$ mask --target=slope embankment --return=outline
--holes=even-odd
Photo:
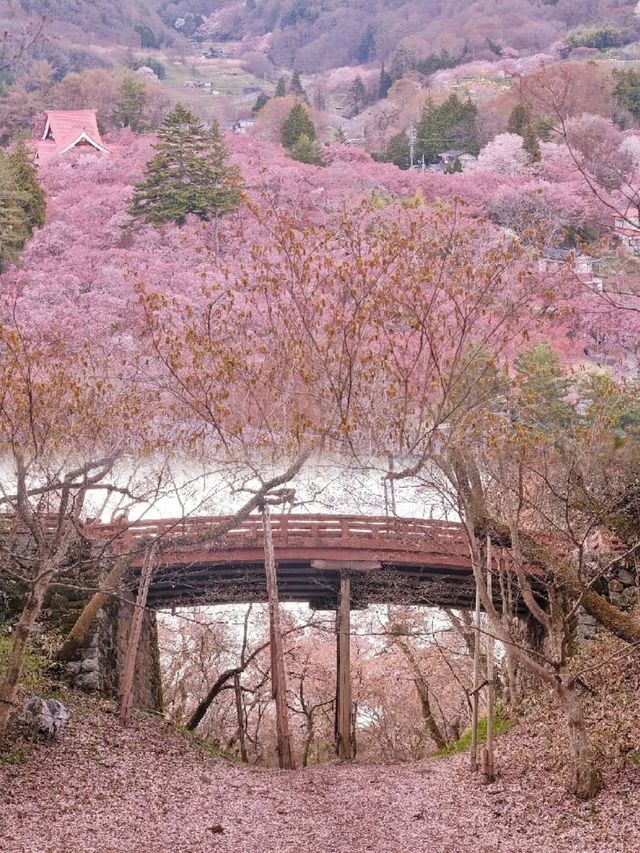
[[[500,779],[485,788],[467,771],[467,754],[404,765],[329,764],[305,771],[286,773],[241,767],[207,754],[197,744],[166,724],[139,716],[128,730],[121,730],[112,703],[72,699],[72,720],[58,744],[37,744],[0,769],[0,850],[4,853],[194,853],[201,851],[256,853],[478,853],[636,853],[640,850],[640,767],[608,776],[604,791],[593,804],[580,804],[564,792],[562,770],[545,761],[536,732],[520,726],[499,740]]]

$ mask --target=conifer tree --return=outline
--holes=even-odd
[[[348,95],[352,114],[356,115],[362,111],[366,103],[367,95],[364,84],[360,75],[357,75],[348,91]]]
[[[23,199],[16,190],[15,181],[8,155],[0,151],[0,271],[4,270],[10,263],[14,261],[22,248],[28,235],[27,219],[23,204]]]
[[[252,109],[252,113],[254,116],[267,104],[270,99],[264,92],[260,92]]]
[[[316,134],[315,127],[307,110],[303,104],[299,102],[294,105],[284,124],[282,130],[282,143],[284,147],[290,149],[299,141],[301,137],[305,136],[313,143],[316,139]]]
[[[523,148],[527,153],[531,162],[540,162],[542,159],[542,154],[536,132],[534,127],[531,123],[524,127],[522,135],[523,143],[522,141]]]
[[[300,74],[298,70],[294,70],[292,76],[289,88],[289,92],[294,95],[302,98],[306,101],[307,96],[301,80]]]
[[[15,261],[34,227],[43,226],[45,218],[45,196],[37,180],[36,172],[27,149],[22,143],[11,153],[0,152],[0,271],[6,268],[10,263]]]
[[[515,105],[509,116],[507,127],[507,132],[523,136],[524,130],[531,122],[531,115],[528,107],[524,102],[520,102]]]
[[[421,120],[417,126],[417,155],[429,163],[437,162],[439,154],[449,149],[456,148],[476,155],[479,149],[477,125],[477,107],[470,99],[462,101],[453,92],[442,104],[435,106],[431,100],[426,103]]]
[[[378,85],[378,99],[381,100],[387,98],[390,89],[393,84],[393,79],[390,73],[386,72],[384,62],[381,66],[380,75]]]
[[[290,156],[297,161],[310,165],[325,166],[320,148],[317,142],[309,138],[306,134],[302,134],[289,150]]]
[[[286,81],[283,75],[278,80],[276,86],[274,97],[279,98],[286,96]]]
[[[15,189],[22,199],[22,204],[26,218],[27,227],[30,233],[35,227],[42,227],[45,222],[46,201],[44,192],[37,179],[37,173],[30,154],[25,144],[21,142],[8,156],[9,164],[13,177]]]
[[[403,131],[393,136],[392,136],[388,143],[386,150],[380,159],[386,162],[392,163],[404,170],[410,169],[410,143],[407,131]]]
[[[213,219],[216,225],[215,233],[217,245],[217,224],[220,216],[238,208],[242,199],[242,184],[239,169],[229,164],[229,153],[225,146],[217,124],[208,131],[200,121],[179,103],[165,120],[158,134],[159,139],[154,148],[157,153],[147,164],[144,181],[136,185],[130,203],[130,214],[156,226],[171,222],[182,225],[189,213],[207,221]]]

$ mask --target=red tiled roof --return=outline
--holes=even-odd
[[[40,162],[45,161],[58,154],[62,154],[82,141],[91,145],[98,150],[107,152],[108,150],[101,139],[97,124],[96,110],[56,110],[47,112],[47,119],[43,138],[37,143],[37,157]]]

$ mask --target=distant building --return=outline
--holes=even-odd
[[[638,216],[626,216],[628,217],[617,216],[614,222],[614,232],[622,244],[637,254],[640,254],[640,221]]]
[[[96,110],[57,110],[46,112],[46,123],[43,135],[36,145],[36,163],[43,163],[55,156],[63,154],[77,147],[86,148],[102,153],[109,153],[109,149],[103,144],[97,125]]]
[[[255,123],[255,119],[241,119],[243,120],[236,121],[233,125],[233,130],[235,133],[243,135],[247,133],[250,129],[254,127]]]
[[[425,165],[418,164],[416,168],[431,172],[442,173],[452,170],[457,160],[460,164],[463,171],[470,164],[476,161],[478,158],[462,149],[452,149],[437,154],[438,162],[433,164]]]
[[[440,162],[445,168],[453,166],[457,159],[464,168],[464,165],[477,160],[475,156],[465,151],[465,150],[452,149],[442,152],[438,155]]]
[[[604,282],[602,277],[604,270],[604,264],[600,259],[572,250],[557,248],[550,248],[545,251],[544,255],[538,262],[538,268],[542,273],[558,271],[568,265],[581,282],[599,292],[604,292]]]

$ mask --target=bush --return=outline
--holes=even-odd
[[[147,67],[152,69],[160,81],[161,80],[165,79],[167,75],[166,69],[163,63],[151,56],[148,56],[143,59],[136,61],[133,67],[134,70],[138,70],[142,67]]]
[[[25,689],[36,694],[44,692],[46,685],[45,673],[47,665],[47,661],[40,650],[32,645],[28,648],[25,658],[22,680],[22,684]],[[11,644],[11,638],[6,632],[0,632],[0,682],[4,680]]]
[[[622,45],[629,41],[629,38],[624,31],[610,26],[596,26],[577,31],[568,36],[566,43],[573,49],[581,47],[595,48],[601,50]]]
[[[465,751],[471,747],[472,732],[469,728],[457,740],[438,750],[437,756],[447,756],[459,753]],[[494,711],[494,735],[499,736],[509,731],[514,724],[513,720],[509,718],[504,707],[498,704]],[[487,717],[485,716],[478,720],[478,744],[486,743],[487,731]]]

